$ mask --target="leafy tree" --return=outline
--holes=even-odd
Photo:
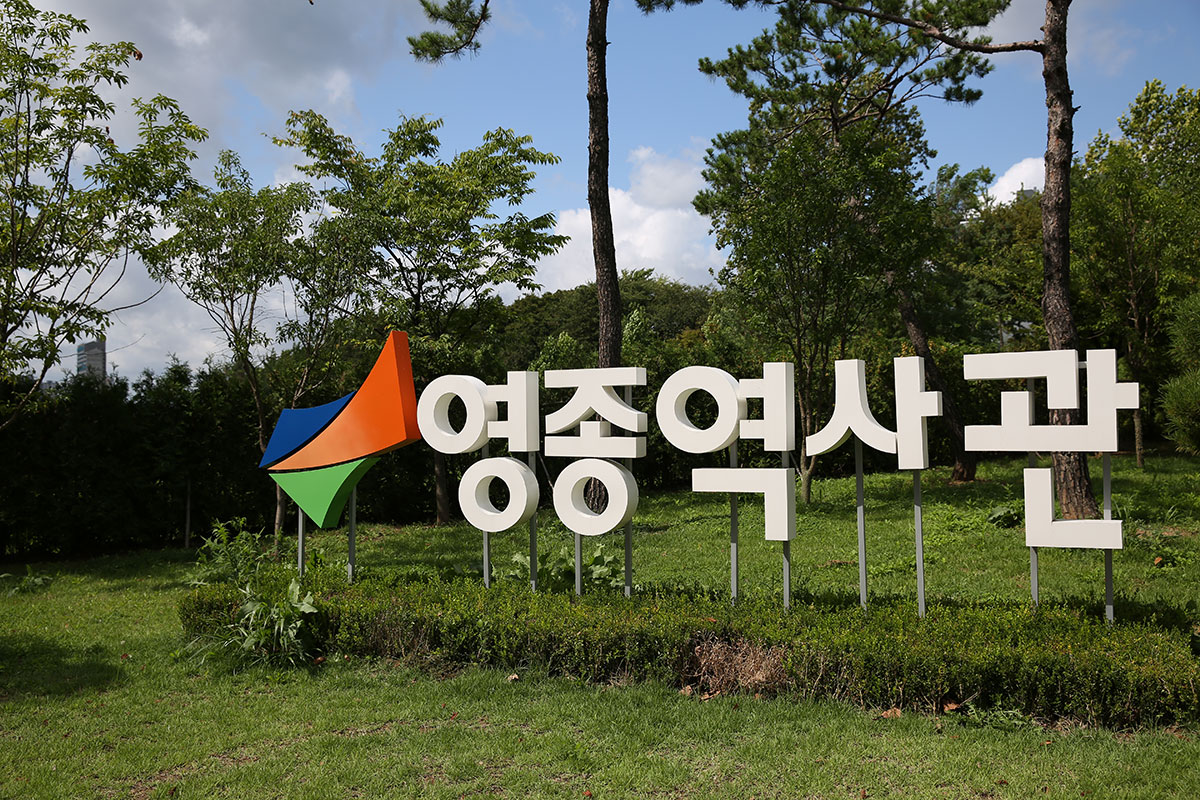
[[[83,58],[77,58],[75,39],[88,33],[87,23],[70,15],[38,11],[26,0],[1,0],[0,9],[0,253],[0,379],[11,382],[14,375],[33,370],[33,379],[0,410],[0,428],[7,426],[30,401],[67,344],[102,334],[113,311],[102,306],[124,273],[130,257],[149,248],[161,203],[189,184],[190,145],[207,137],[170,99],[160,95],[147,101],[133,99],[132,109],[139,121],[136,145],[122,149],[108,125],[117,109],[106,97],[110,88],[119,88],[128,81],[123,69],[143,56],[132,43],[88,44]]]
[[[1049,346],[1053,349],[1076,349],[1079,343],[1070,287],[1070,226],[1071,204],[1070,179],[1073,149],[1073,105],[1067,65],[1067,20],[1071,0],[1046,0],[1042,39],[996,43],[985,36],[972,36],[972,29],[984,26],[1007,8],[1012,0],[764,0],[761,4],[780,6],[782,15],[793,15],[813,32],[822,32],[818,5],[834,13],[833,19],[859,19],[881,24],[892,32],[880,42],[885,56],[889,38],[894,49],[930,46],[934,52],[982,56],[1006,52],[1034,52],[1041,57],[1047,109],[1047,141],[1044,190],[1041,197],[1043,282],[1041,308]],[[1094,517],[1099,511],[1090,482],[1084,453],[1054,453],[1055,482],[1063,515],[1071,518]],[[801,45],[800,50],[810,52],[819,64],[847,62],[843,41],[818,42],[814,45]],[[894,67],[881,69],[870,81],[884,80],[881,95],[886,102],[902,96],[901,85],[886,80],[896,74]],[[1051,409],[1050,422],[1068,425],[1080,422],[1079,409]],[[644,11],[696,3],[703,0],[637,0]],[[791,68],[785,60],[767,63],[772,74]],[[960,90],[952,84],[946,91],[946,99],[970,99],[954,96]],[[744,7],[752,0],[726,0],[731,6]],[[928,72],[911,73],[918,79]],[[803,26],[796,35],[804,37]]]
[[[204,309],[223,335],[234,363],[247,382],[254,405],[259,450],[265,452],[274,418],[285,403],[294,406],[329,371],[344,329],[335,323],[356,304],[359,292],[356,233],[336,220],[318,222],[309,238],[303,237],[303,218],[317,207],[317,196],[308,184],[297,183],[254,190],[250,176],[234,152],[223,151],[215,172],[216,188],[195,188],[170,203],[167,219],[178,231],[153,249],[149,261],[152,276],[176,284],[187,298]],[[289,362],[298,366],[286,375],[267,368],[274,347],[292,343],[304,356]],[[290,286],[291,304],[284,298],[283,321],[272,306],[284,282]],[[276,488],[276,536],[282,526],[284,509],[283,490]]]
[[[921,212],[910,167],[918,157],[903,126],[887,124],[877,127],[862,125],[847,127],[837,141],[802,129],[775,146],[762,131],[752,129],[722,135],[707,157],[704,175],[710,187],[696,196],[695,208],[711,218],[719,247],[729,250],[729,259],[717,278],[750,322],[789,351],[796,366],[801,497],[807,502],[818,457],[805,452],[805,436],[815,433],[831,413],[833,361],[845,356],[855,336],[883,307],[886,272],[905,264],[921,241],[911,235],[914,220]]]
[[[298,148],[310,161],[299,168],[307,175],[332,181],[321,197],[370,248],[361,268],[373,321],[385,328],[405,328],[415,349],[421,348],[429,368],[460,362],[481,334],[496,305],[495,289],[506,282],[531,291],[537,260],[558,250],[567,239],[552,233],[556,219],[549,213],[531,218],[516,209],[503,215],[498,209],[502,204],[514,209],[532,192],[533,166],[556,163],[557,157],[531,147],[531,138],[503,129],[487,132],[480,147],[462,151],[449,161],[438,160],[440,119],[404,118],[388,133],[380,157],[368,156],[349,137],[336,133],[323,116],[312,111],[292,112],[287,122],[288,134],[275,142]],[[441,453],[435,453],[439,521],[449,521],[450,510],[447,465]]]
[[[1172,356],[1182,372],[1163,387],[1162,406],[1167,418],[1167,433],[1183,451],[1195,455],[1200,455],[1200,293],[1195,293],[1179,303],[1170,327],[1171,348]]]
[[[1098,133],[1075,172],[1075,213],[1073,221],[1073,244],[1082,269],[1076,271],[1085,302],[1098,310],[1094,334],[1121,352],[1130,376],[1154,397],[1166,367],[1167,331],[1173,303],[1197,287],[1194,265],[1200,196],[1200,170],[1193,155],[1200,144],[1200,93],[1183,88],[1170,95],[1160,81],[1149,82],[1119,122],[1120,138]],[[1143,462],[1143,419],[1140,407],[1134,411],[1135,448],[1139,465]]]
[[[750,127],[774,143],[798,134],[827,137],[836,145],[849,129],[890,127],[904,132],[913,150],[923,157],[928,151],[911,101],[934,95],[953,102],[973,102],[981,93],[965,84],[970,78],[985,75],[991,67],[980,54],[947,49],[930,37],[908,35],[896,25],[810,4],[782,4],[776,25],[746,46],[733,48],[722,61],[701,60],[701,71],[724,79],[730,88],[746,96],[750,106]],[[973,480],[976,458],[965,449],[964,424],[953,389],[935,360],[927,321],[918,310],[930,285],[928,261],[953,224],[936,219],[952,212],[951,195],[961,207],[966,190],[977,187],[978,175],[973,173],[961,178],[946,173],[938,187],[925,201],[930,219],[910,221],[909,263],[892,262],[884,271],[884,279],[914,351],[925,359],[931,384],[943,393],[945,417],[955,455],[954,479]],[[648,10],[665,5],[649,0],[641,5]],[[953,181],[967,181],[963,186],[952,187]]]
[[[396,128],[389,130],[380,157],[369,157],[348,137],[336,133],[322,115],[309,110],[288,116],[288,136],[276,139],[277,144],[299,148],[311,161],[299,168],[309,176],[334,181],[321,195],[371,247],[371,261],[363,265],[372,301],[383,317],[382,324],[405,328],[412,334],[428,336],[465,335],[477,329],[480,317],[467,311],[479,310],[501,284],[510,283],[523,290],[533,290],[537,259],[557,251],[567,239],[552,233],[555,221],[551,212],[531,218],[516,209],[504,216],[496,210],[501,203],[515,209],[532,192],[533,166],[556,163],[556,156],[533,149],[530,138],[502,128],[486,133],[480,147],[462,151],[448,162],[437,160],[439,119],[402,118]]]
[[[985,202],[961,227],[945,259],[969,282],[970,290],[960,299],[985,332],[984,341],[1004,347],[1018,346],[1027,349],[1044,346],[1045,334],[1040,312],[1041,270],[1041,219],[1038,193],[1030,192],[1015,197],[1007,203]]]

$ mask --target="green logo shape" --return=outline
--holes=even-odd
[[[362,476],[378,461],[379,457],[367,457],[333,466],[296,472],[273,472],[269,474],[297,504],[309,518],[322,528],[335,527],[354,487]]]

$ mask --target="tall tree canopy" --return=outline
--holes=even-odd
[[[103,305],[123,275],[130,257],[149,248],[161,203],[191,183],[188,163],[194,156],[189,146],[207,137],[170,99],[160,95],[146,101],[132,100],[132,109],[139,122],[135,144],[122,146],[109,126],[117,107],[107,99],[111,89],[126,85],[125,67],[143,56],[132,43],[89,44],[82,58],[77,58],[75,41],[89,32],[85,21],[63,14],[37,11],[27,0],[0,0],[0,261],[0,380],[33,370],[34,378],[14,403],[0,410],[0,428],[6,427],[33,396],[67,344],[102,335],[114,310]]]
[[[1120,137],[1099,133],[1075,170],[1076,204],[1071,236],[1079,267],[1076,271],[1085,304],[1096,311],[1094,337],[1120,351],[1131,377],[1142,385],[1143,396],[1156,397],[1167,365],[1167,330],[1174,304],[1198,287],[1195,263],[1200,254],[1195,232],[1200,226],[1200,166],[1194,157],[1200,145],[1200,93],[1183,87],[1171,95],[1158,80],[1148,83],[1119,121]],[[1140,465],[1143,455],[1143,417],[1140,407],[1134,411],[1136,453]]]
[[[816,432],[831,415],[833,360],[847,356],[847,349],[866,321],[883,308],[886,272],[906,268],[924,244],[917,228],[926,211],[915,193],[912,165],[923,152],[909,136],[907,120],[895,119],[881,126],[849,125],[836,141],[804,128],[776,144],[760,129],[724,134],[706,159],[708,188],[696,196],[695,208],[711,218],[719,248],[728,249],[730,257],[718,276],[749,320],[789,352],[796,369],[802,498],[807,502],[817,457],[806,452],[803,438]]]
[[[794,36],[807,39],[798,50],[809,53],[826,72],[836,71],[825,64],[853,64],[843,49],[852,38],[830,42],[821,40],[819,6],[832,13],[826,19],[859,19],[884,26],[894,42],[892,49],[918,52],[926,44],[942,55],[965,54],[968,58],[1006,52],[1033,52],[1041,57],[1047,116],[1047,140],[1044,189],[1042,196],[1042,256],[1043,278],[1041,308],[1049,345],[1052,349],[1076,349],[1080,341],[1072,303],[1070,280],[1070,178],[1073,150],[1073,100],[1067,65],[1067,21],[1071,0],[1046,0],[1042,38],[998,43],[976,32],[1009,7],[1011,0],[763,0],[758,4],[780,6],[782,20],[792,17],[800,23]],[[1099,511],[1090,484],[1084,453],[1054,453],[1055,480],[1062,513],[1068,517],[1094,517]],[[1081,418],[1079,409],[1050,409],[1050,421],[1056,424],[1077,424]],[[637,0],[644,11],[702,2],[698,0]],[[944,92],[947,99],[969,99],[965,89],[950,82]],[[789,70],[796,62],[767,60],[768,74]],[[903,82],[875,97],[895,98]],[[880,71],[885,87],[895,68],[888,67]],[[753,0],[725,0],[734,7],[745,7]],[[922,67],[914,76],[937,74]],[[968,60],[959,62],[963,68],[975,62]],[[886,47],[879,51],[886,57]]]

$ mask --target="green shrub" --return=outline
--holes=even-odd
[[[227,584],[199,585],[183,597],[179,604],[178,611],[185,636],[189,641],[208,635],[212,635],[234,623],[242,596],[235,586]]]
[[[239,610],[239,618],[226,629],[227,633],[217,644],[234,652],[238,660],[256,663],[280,663],[294,666],[309,662],[321,649],[318,627],[318,612],[311,593],[301,596],[301,586],[299,580],[291,580],[284,597],[276,599],[266,599],[249,589],[243,590],[245,599]]]
[[[711,592],[650,590],[626,599],[613,592],[575,596],[548,592],[533,593],[519,582],[501,582],[487,590],[475,581],[435,579],[389,586],[374,581],[340,588],[312,602],[324,615],[307,629],[316,637],[312,647],[343,653],[449,665],[475,664],[541,671],[593,681],[654,680],[711,691],[784,692],[803,697],[830,697],[870,707],[903,707],[934,711],[954,702],[985,713],[996,710],[1046,718],[1068,717],[1091,723],[1126,726],[1196,719],[1200,699],[1200,664],[1192,653],[1187,632],[1143,623],[1105,625],[1104,621],[1069,608],[986,605],[966,606],[932,604],[927,618],[919,620],[910,603],[879,601],[865,613],[855,606],[800,604],[787,612],[774,597],[745,597],[735,606]],[[229,596],[199,598],[193,593],[186,619],[217,621],[229,608]]]

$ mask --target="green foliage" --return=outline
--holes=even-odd
[[[1084,319],[1090,317],[1091,337],[1107,346],[1119,348],[1131,377],[1154,399],[1169,372],[1167,332],[1175,303],[1200,286],[1195,273],[1195,230],[1200,221],[1200,170],[1194,158],[1181,157],[1180,150],[1200,145],[1200,92],[1183,88],[1170,95],[1160,81],[1150,81],[1119,120],[1120,137],[1099,133],[1073,171],[1072,240]]]
[[[178,612],[185,638],[189,641],[194,641],[204,636],[212,636],[227,629],[235,623],[243,596],[233,584],[212,584],[197,586],[181,598],[178,604]]]
[[[480,146],[462,151],[446,162],[438,159],[440,120],[402,117],[396,127],[387,131],[381,156],[369,156],[348,137],[337,133],[323,116],[311,110],[289,114],[286,136],[274,139],[278,145],[298,148],[310,161],[299,168],[308,176],[329,181],[321,197],[369,242],[370,258],[360,265],[372,308],[380,314],[379,324],[434,338],[477,332],[481,312],[500,284],[510,283],[522,290],[532,290],[537,260],[558,250],[567,239],[552,232],[556,221],[550,213],[531,218],[516,209],[532,192],[533,166],[558,163],[557,156],[534,149],[531,138],[500,128],[486,133]],[[512,209],[506,216],[498,212],[505,205]]]
[[[990,511],[987,518],[988,523],[1000,528],[1015,528],[1023,523],[1023,514],[1022,510],[1008,506],[997,506]]]
[[[1186,632],[1136,623],[1109,626],[1094,617],[1044,604],[1040,610],[1001,604],[934,605],[925,620],[918,620],[909,604],[875,603],[866,614],[854,606],[826,606],[800,598],[790,613],[780,608],[777,598],[741,598],[736,605],[701,593],[664,590],[626,600],[609,591],[576,597],[548,592],[532,593],[519,582],[500,582],[488,590],[474,582],[434,580],[389,587],[364,583],[314,602],[329,617],[324,640],[313,646],[348,654],[540,670],[589,680],[650,679],[713,690],[705,681],[731,671],[707,660],[753,649],[769,655],[779,667],[778,676],[768,687],[747,677],[737,689],[756,691],[786,691],[802,697],[832,697],[868,706],[938,710],[948,703],[967,704],[982,711],[1004,709],[1042,718],[1069,718],[1119,727],[1193,720],[1200,709],[1200,669]],[[227,609],[228,596],[212,598],[212,617]],[[298,601],[295,584],[281,602]],[[189,617],[199,617],[194,599]],[[710,648],[717,641],[732,648]]]
[[[448,56],[457,58],[467,53],[475,54],[479,48],[477,37],[481,28],[489,19],[489,0],[483,0],[477,10],[473,0],[450,0],[441,4],[426,0],[421,0],[421,5],[429,22],[448,25],[452,32],[448,34],[437,31],[429,31],[407,38],[412,54],[419,60],[438,62]]]
[[[128,253],[143,253],[151,246],[162,203],[191,182],[188,163],[194,156],[189,146],[207,137],[170,99],[160,95],[131,103],[139,124],[136,142],[124,148],[115,141],[107,125],[117,111],[109,97],[129,80],[123,70],[143,55],[131,42],[90,43],[78,58],[76,41],[87,33],[87,23],[70,15],[39,11],[26,0],[5,0],[0,6],[0,154],[0,173],[6,177],[0,190],[0,255],[4,278],[0,283],[0,378],[8,383],[40,362],[42,367],[26,390],[0,408],[0,427],[7,425],[28,402],[66,344],[102,335],[111,313],[101,302],[121,278]]]
[[[1188,297],[1179,304],[1170,328],[1171,352],[1182,373],[1167,382],[1162,389],[1161,406],[1166,416],[1166,432],[1182,451],[1195,455],[1200,453],[1200,292]]]
[[[575,572],[574,553],[572,548],[563,545],[555,554],[545,550],[538,555],[537,572],[538,588],[543,591],[562,592],[573,590],[575,583]],[[624,583],[623,563],[614,555],[606,552],[602,544],[597,544],[588,560],[583,563],[581,573],[583,585],[594,589],[623,587]],[[530,559],[527,553],[517,552],[512,557],[512,567],[502,570],[494,569],[495,578],[513,581],[528,581],[530,576]]]
[[[238,619],[228,628],[226,637],[219,644],[233,652],[239,661],[251,663],[275,663],[296,666],[309,662],[318,651],[316,632],[318,612],[311,593],[301,596],[300,582],[292,579],[283,597],[272,600],[264,599],[249,587],[243,589],[244,601],[240,608]]]
[[[260,570],[269,557],[267,550],[268,543],[260,530],[256,531],[249,528],[244,518],[238,518],[225,522],[215,522],[210,536],[206,537],[198,552],[196,566],[189,579],[193,585],[203,585],[225,583],[240,587],[254,584]]]
[[[1182,451],[1195,455],[1200,454],[1200,370],[1193,370],[1169,380],[1164,386],[1162,392],[1161,406],[1167,418],[1166,432]]]
[[[47,573],[34,573],[32,565],[26,565],[26,574],[22,576],[17,576],[11,573],[0,574],[0,581],[12,580],[13,586],[7,591],[8,596],[37,592],[47,589],[53,580]]]

